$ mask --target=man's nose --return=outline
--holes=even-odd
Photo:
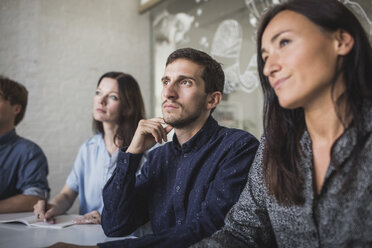
[[[163,98],[166,99],[174,99],[178,97],[177,90],[178,88],[176,83],[169,83],[169,84],[164,86],[162,92]]]

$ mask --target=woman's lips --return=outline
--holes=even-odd
[[[286,78],[282,78],[276,81],[273,86],[274,90],[277,90],[287,81],[288,77],[284,77]]]

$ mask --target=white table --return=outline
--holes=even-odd
[[[110,238],[106,237],[102,229],[101,225],[75,225],[60,229],[55,229],[31,227],[18,223],[8,223],[6,224],[0,224],[0,248],[35,248],[46,247],[58,242],[63,242],[81,245],[95,245],[98,243],[115,240],[124,238]]]

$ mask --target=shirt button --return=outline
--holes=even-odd
[[[176,192],[179,192],[180,188],[180,186],[176,186]]]
[[[181,220],[178,220],[177,223],[179,225],[183,224],[182,223]]]
[[[186,152],[184,155],[185,158],[189,156],[188,155]]]

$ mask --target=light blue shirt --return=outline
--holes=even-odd
[[[106,148],[102,134],[96,134],[85,142],[80,148],[72,169],[66,181],[66,183],[71,189],[79,194],[80,214],[85,214],[91,211],[96,210],[102,213],[103,205],[102,190],[108,180],[111,176],[116,166],[118,151],[111,156],[110,155]]]

